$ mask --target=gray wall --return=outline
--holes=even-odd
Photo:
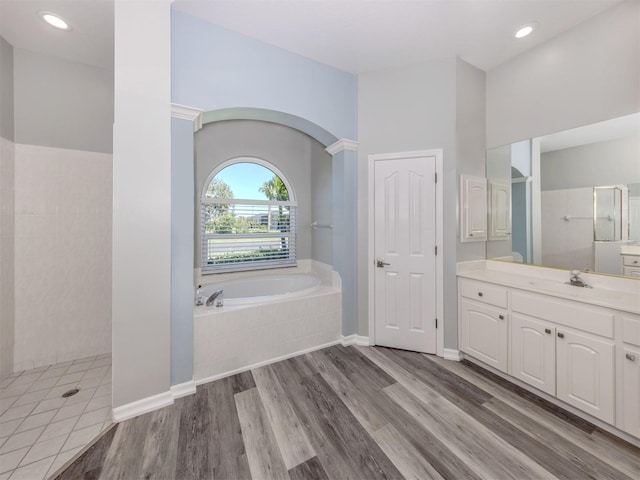
[[[13,47],[0,36],[0,137],[14,141],[14,69],[13,67],[14,57]]]
[[[15,143],[38,145],[106,153],[112,153],[112,141],[114,110],[114,83],[112,71],[82,64],[70,62],[21,49],[14,49],[15,111]]]
[[[208,176],[213,169],[224,161],[241,156],[258,157],[271,163],[283,173],[292,186],[298,206],[297,258],[302,259],[312,258],[331,264],[331,249],[318,245],[313,248],[311,222],[318,219],[312,216],[312,206],[316,206],[316,213],[324,218],[323,223],[331,223],[331,208],[326,209],[331,202],[331,158],[317,141],[298,131],[281,125],[257,121],[234,120],[208,124],[195,134],[195,201],[197,205]],[[198,266],[200,254],[199,235],[196,233],[196,266]],[[199,206],[196,210],[196,229],[199,233]],[[315,237],[320,242],[324,234],[318,231]],[[319,176],[312,181],[312,158],[314,162],[313,173]],[[323,216],[329,214],[328,219]],[[325,193],[330,196],[323,197]]]
[[[358,93],[358,137],[360,144],[358,155],[358,289],[359,335],[368,334],[368,174],[368,155],[372,154],[442,148],[444,161],[443,183],[444,193],[444,243],[439,250],[444,257],[444,310],[445,348],[457,348],[457,307],[456,262],[484,257],[485,242],[475,245],[458,245],[457,192],[458,175],[464,173],[484,175],[484,73],[457,59],[451,58],[432,61],[404,68],[366,73],[359,76]],[[463,150],[458,157],[457,148]]]
[[[640,182],[640,136],[627,137],[544,153],[541,156],[541,187],[542,191],[574,188],[634,183]]]
[[[311,141],[311,184],[310,188],[311,194],[311,221],[323,225],[332,224],[333,206],[330,200],[333,196],[332,189],[332,158],[318,141]],[[333,263],[333,239],[332,230],[327,228],[311,229],[311,259],[330,265]]]
[[[640,35],[639,31],[640,1],[630,0],[604,12],[570,30],[492,70],[487,73],[487,143],[489,147],[503,145],[640,111]]]

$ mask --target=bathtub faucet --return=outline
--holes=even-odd
[[[206,306],[211,306],[215,304],[216,307],[222,307],[223,305],[223,289],[219,289],[214,292],[213,293],[207,300],[206,302]]]

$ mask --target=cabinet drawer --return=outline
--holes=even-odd
[[[518,312],[584,331],[610,338],[614,338],[614,313],[605,309],[586,305],[571,301],[566,301],[545,296],[513,291],[511,301],[513,311]]]
[[[481,282],[472,281],[472,280],[461,279],[460,284],[460,292],[462,296],[499,307],[506,308],[507,306],[507,290],[501,287]]]
[[[622,314],[622,338],[623,342],[634,345],[640,346],[640,316],[637,316],[629,314]]]
[[[640,277],[640,267],[623,266],[623,275],[626,276],[636,277]]]
[[[623,265],[628,266],[635,266],[640,267],[640,256],[634,255],[622,255],[622,257]]]

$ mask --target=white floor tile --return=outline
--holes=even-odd
[[[31,384],[27,384],[17,385],[11,384],[11,386],[7,388],[0,391],[0,399],[2,399],[15,396],[19,396],[26,392],[30,385]]]
[[[111,396],[112,389],[112,385],[110,381],[109,383],[101,384],[97,389],[95,393],[94,397],[101,397],[105,395],[107,395]]]
[[[52,421],[56,422],[63,419],[73,417],[77,417],[82,414],[88,403],[88,401],[86,401],[63,407],[58,410]]]
[[[17,378],[13,381],[12,386],[22,385],[27,384],[31,385],[33,383],[40,377],[40,372],[33,373],[29,373],[25,372],[25,373]]]
[[[87,371],[92,365],[92,361],[86,361],[88,362],[84,362],[71,365],[67,370],[65,374],[65,375],[74,373]]]
[[[88,378],[84,378],[78,383],[78,387],[86,389],[98,387],[101,383],[101,377],[92,377]]]
[[[110,356],[101,359],[97,359],[92,363],[91,368],[94,368],[104,366],[111,366],[112,361]]]
[[[0,473],[13,470],[17,467],[24,456],[28,451],[30,447],[25,447],[6,454],[0,454]]]
[[[38,439],[41,441],[47,440],[61,435],[66,435],[70,433],[77,422],[78,418],[74,416],[70,418],[57,422],[49,424]]]
[[[67,439],[67,435],[63,435],[61,436],[52,438],[43,442],[39,442],[32,446],[31,448],[20,463],[20,467],[40,460],[58,454],[63,445]]]
[[[74,430],[79,430],[89,426],[98,424],[102,424],[110,418],[111,411],[111,407],[105,407],[82,414],[79,419],[78,422],[74,428]]]
[[[11,407],[0,416],[0,424],[7,421],[25,417],[31,413],[36,406],[36,402],[31,404],[18,406],[16,407]]]
[[[46,371],[42,373],[38,380],[41,380],[51,378],[59,377],[63,376],[66,371],[68,367],[61,367],[57,365],[54,365]]]
[[[73,388],[73,384],[69,385],[59,385],[54,387],[50,389],[45,397],[47,399],[58,397],[60,397],[66,392],[72,388]]]
[[[18,427],[24,420],[22,417],[17,419],[6,422],[0,424],[0,438],[4,438],[9,436],[14,433],[14,432]]]
[[[0,415],[6,411],[9,408],[16,402],[16,400],[20,398],[19,396],[13,396],[6,398],[0,399]]]
[[[61,467],[82,449],[82,447],[78,447],[76,448],[59,453],[50,468],[47,474],[49,476],[51,476]]]
[[[14,472],[10,471],[8,471],[8,472],[0,474],[0,480],[9,480],[10,475]]]
[[[18,406],[25,405],[33,403],[38,402],[43,399],[46,395],[47,391],[45,390],[40,390],[38,391],[27,392],[20,396],[16,401],[13,406]]]
[[[28,390],[29,392],[34,391],[43,390],[47,390],[53,387],[57,382],[59,378],[57,375],[56,377],[52,377],[43,379],[42,378],[33,383]]]
[[[83,446],[95,438],[102,430],[102,424],[87,427],[80,430],[74,431],[70,434],[63,448],[65,450]]]
[[[100,408],[105,407],[111,407],[112,400],[110,394],[107,394],[100,397],[94,396],[89,402],[85,410],[87,412]],[[97,390],[96,393],[97,396]]]
[[[13,474],[11,475],[10,480],[37,480],[44,479],[49,469],[55,458],[55,455],[50,457],[28,465],[22,466],[15,470]]]
[[[45,428],[44,426],[20,433],[15,433],[9,437],[0,449],[0,454],[4,454],[34,444]]]
[[[24,431],[33,429],[42,426],[46,426],[52,419],[56,413],[53,409],[49,411],[27,416],[18,428],[15,433],[19,433]]]
[[[40,413],[51,410],[56,410],[61,407],[65,405],[65,398],[59,397],[48,399],[39,402],[35,409],[31,412],[31,416],[32,415]]]
[[[85,374],[84,370],[79,372],[72,373],[70,374],[66,374],[59,379],[57,383],[57,385],[66,385],[78,383],[83,377]]]
[[[92,368],[85,373],[84,379],[88,378],[99,377],[102,379],[109,369],[109,366],[103,366],[96,368]]]

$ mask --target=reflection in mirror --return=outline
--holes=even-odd
[[[569,269],[583,269],[614,274],[623,274],[624,255],[640,253],[640,113],[488,150],[486,174],[490,185],[503,183],[505,178],[511,178],[511,224],[510,234],[500,238],[492,234],[487,244],[487,258],[511,258],[516,261]],[[492,206],[493,198],[489,195],[489,225],[493,224],[496,211]]]

